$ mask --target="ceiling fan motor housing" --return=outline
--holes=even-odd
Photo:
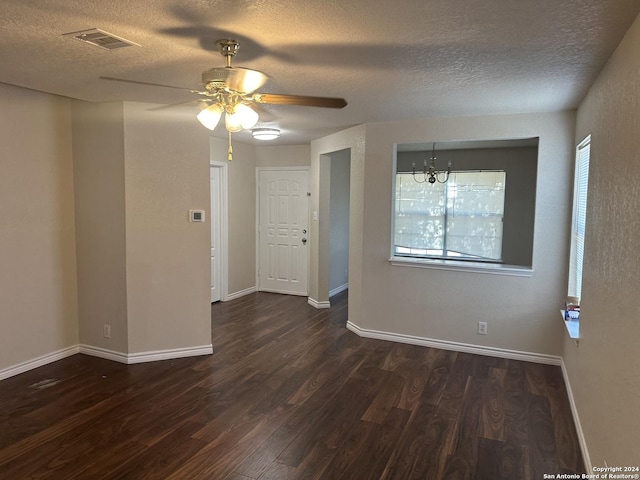
[[[224,89],[225,86],[229,77],[232,72],[229,68],[213,68],[202,72],[202,82],[205,87],[208,91],[219,89]]]

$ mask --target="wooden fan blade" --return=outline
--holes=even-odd
[[[264,104],[285,105],[306,106],[330,108],[343,108],[348,104],[344,98],[321,97],[294,95],[272,94],[253,94],[253,100],[257,103]]]
[[[129,83],[149,86],[153,86],[169,88],[177,89],[186,91],[194,93],[199,93],[192,89],[167,85],[148,82],[139,81],[123,79],[113,77],[103,76],[98,77],[103,80],[116,81],[125,83]]]

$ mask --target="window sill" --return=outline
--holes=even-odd
[[[571,339],[578,340],[579,338],[579,319],[571,320],[565,320],[565,310],[561,310],[561,314],[566,328]]]
[[[443,270],[464,271],[474,273],[494,274],[499,275],[529,277],[533,276],[533,269],[530,267],[511,265],[449,260],[433,259],[427,259],[408,257],[399,257],[395,256],[388,259],[392,266],[398,266],[438,269]]]

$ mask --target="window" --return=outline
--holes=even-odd
[[[502,262],[503,226],[506,177],[506,171],[479,171],[452,171],[448,182],[441,184],[416,183],[411,173],[396,173],[395,198],[394,256],[403,256],[496,262]]]
[[[581,295],[584,252],[584,246],[586,223],[586,212],[589,168],[590,152],[590,136],[587,136],[577,147],[574,177],[573,208],[569,270],[569,276],[568,295],[579,299]]]

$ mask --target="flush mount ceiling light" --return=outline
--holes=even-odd
[[[252,135],[254,139],[261,140],[265,141],[272,140],[279,138],[280,134],[280,130],[273,128],[258,128],[252,130]]]

